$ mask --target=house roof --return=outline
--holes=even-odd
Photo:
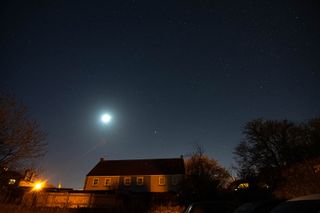
[[[86,175],[89,176],[109,176],[138,175],[154,175],[167,174],[165,175],[172,174],[184,174],[185,172],[184,163],[183,158],[172,158],[168,159],[149,159],[127,160],[105,160],[101,159],[99,163]]]

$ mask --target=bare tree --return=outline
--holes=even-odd
[[[41,131],[37,122],[29,118],[28,113],[26,106],[21,103],[17,102],[15,98],[4,94],[0,94],[0,166],[13,166],[22,165],[27,163],[37,158],[45,155],[46,151],[46,145],[45,141],[46,134],[42,131]]]
[[[238,169],[251,173],[257,173],[266,168],[279,168],[296,161],[302,158],[302,152],[296,152],[299,150],[300,146],[304,144],[304,128],[286,120],[280,121],[258,119],[249,122],[245,125],[244,132],[244,139],[236,148],[234,153],[238,162],[240,168]]]
[[[225,189],[227,185],[231,180],[231,176],[225,168],[220,165],[217,160],[208,157],[201,146],[197,145],[195,150],[191,157],[185,160],[186,178],[183,191],[190,193],[191,199],[211,199],[218,195],[218,193]]]

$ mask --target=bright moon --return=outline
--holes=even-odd
[[[101,121],[104,123],[109,123],[111,121],[112,117],[108,114],[103,114],[101,117]]]

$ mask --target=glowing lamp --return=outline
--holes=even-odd
[[[36,182],[35,184],[34,182],[33,191],[38,191],[42,190],[45,184],[45,182]]]

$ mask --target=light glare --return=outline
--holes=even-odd
[[[33,187],[33,191],[39,191],[43,189],[45,185],[45,182],[42,182],[38,181],[36,182],[35,182]]]
[[[109,123],[111,120],[111,116],[108,114],[103,114],[101,117],[101,121],[104,123]]]

